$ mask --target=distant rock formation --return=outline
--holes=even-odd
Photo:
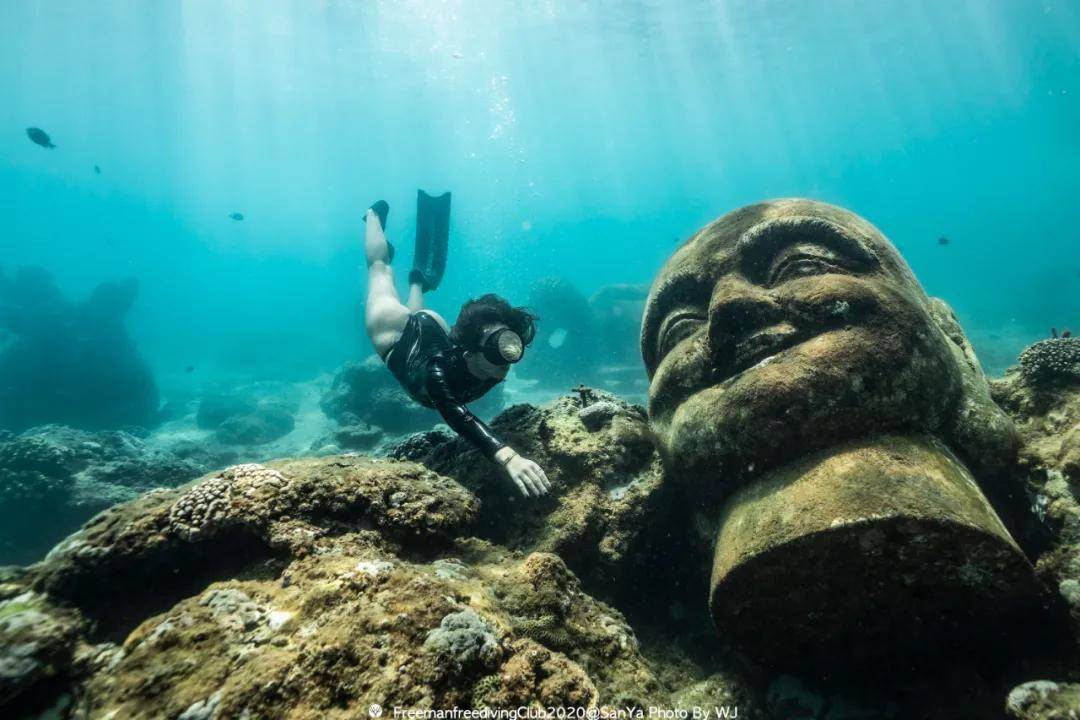
[[[598,386],[628,398],[645,396],[648,384],[646,374],[642,371],[638,340],[644,304],[649,286],[625,284],[602,286],[588,299],[565,278],[547,277],[536,280],[529,293],[528,306],[540,316],[537,337],[514,372],[524,378],[534,380],[542,387],[563,390],[581,383]]]
[[[368,437],[372,428],[395,436],[429,429],[443,421],[437,412],[412,400],[379,358],[373,355],[361,362],[348,362],[340,368],[320,403],[324,413],[344,428],[355,428],[350,437],[355,438]],[[488,419],[500,410],[504,405],[503,387],[500,383],[483,397],[469,405],[470,409],[481,417]],[[329,447],[335,440],[328,437],[322,444]],[[359,449],[345,444],[340,450]],[[343,438],[347,444],[349,438]]]
[[[0,564],[27,563],[40,559],[54,544],[105,508],[134,498],[140,493],[153,488],[178,485],[200,475],[198,467],[169,453],[152,448],[139,438],[121,431],[90,432],[59,425],[35,427],[18,435],[9,433],[0,437]]]
[[[201,429],[214,431],[215,440],[223,445],[260,445],[279,439],[293,430],[295,409],[285,402],[276,400],[253,400],[233,395],[210,395],[201,399],[196,417],[197,426]]]
[[[22,268],[11,278],[0,273],[0,428],[16,431],[43,424],[58,423],[89,430],[122,429],[127,426],[152,427],[158,422],[159,397],[154,380],[124,326],[124,318],[138,295],[137,280],[101,283],[83,303],[73,303],[62,296],[47,272],[38,267]]]

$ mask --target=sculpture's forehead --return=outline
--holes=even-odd
[[[674,253],[655,278],[653,289],[662,284],[665,279],[673,275],[694,274],[710,275],[723,274],[726,262],[735,252],[738,241],[749,230],[755,226],[774,220],[799,217],[821,219],[842,227],[852,232],[875,254],[889,256],[898,262],[899,256],[892,244],[872,225],[860,217],[842,208],[825,203],[803,199],[782,199],[746,206],[727,214],[704,227]]]

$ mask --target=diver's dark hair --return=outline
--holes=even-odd
[[[480,350],[484,326],[503,323],[520,336],[524,345],[529,345],[535,337],[535,324],[539,318],[526,307],[513,307],[504,299],[494,294],[487,294],[477,298],[471,299],[464,303],[450,334],[451,340],[471,350]]]

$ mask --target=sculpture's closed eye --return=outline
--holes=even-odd
[[[691,336],[705,321],[704,315],[698,310],[689,309],[673,311],[664,321],[658,334],[657,349],[657,360],[662,360],[664,356],[681,342]]]
[[[774,286],[795,278],[811,275],[834,273],[845,273],[850,271],[849,263],[837,253],[824,246],[808,243],[798,243],[782,250],[769,264],[765,279],[767,286]]]

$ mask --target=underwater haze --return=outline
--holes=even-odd
[[[675,245],[707,221],[748,201],[804,195],[846,206],[877,224],[899,247],[928,291],[952,303],[990,371],[1000,372],[1025,344],[1080,319],[1080,203],[1075,202],[1080,154],[1080,5],[1059,0],[930,2],[208,2],[90,2],[9,0],[0,7],[0,244],[3,270],[40,265],[67,297],[82,298],[101,281],[137,277],[140,292],[127,321],[131,336],[165,391],[217,381],[308,377],[371,352],[362,330],[362,211],[377,198],[390,201],[389,238],[410,261],[416,188],[453,193],[450,259],[444,284],[429,302],[451,320],[464,298],[491,291],[525,303],[530,285],[540,276],[562,276],[586,295],[611,283],[647,283]],[[45,129],[57,147],[48,150],[27,140],[27,127]]]

